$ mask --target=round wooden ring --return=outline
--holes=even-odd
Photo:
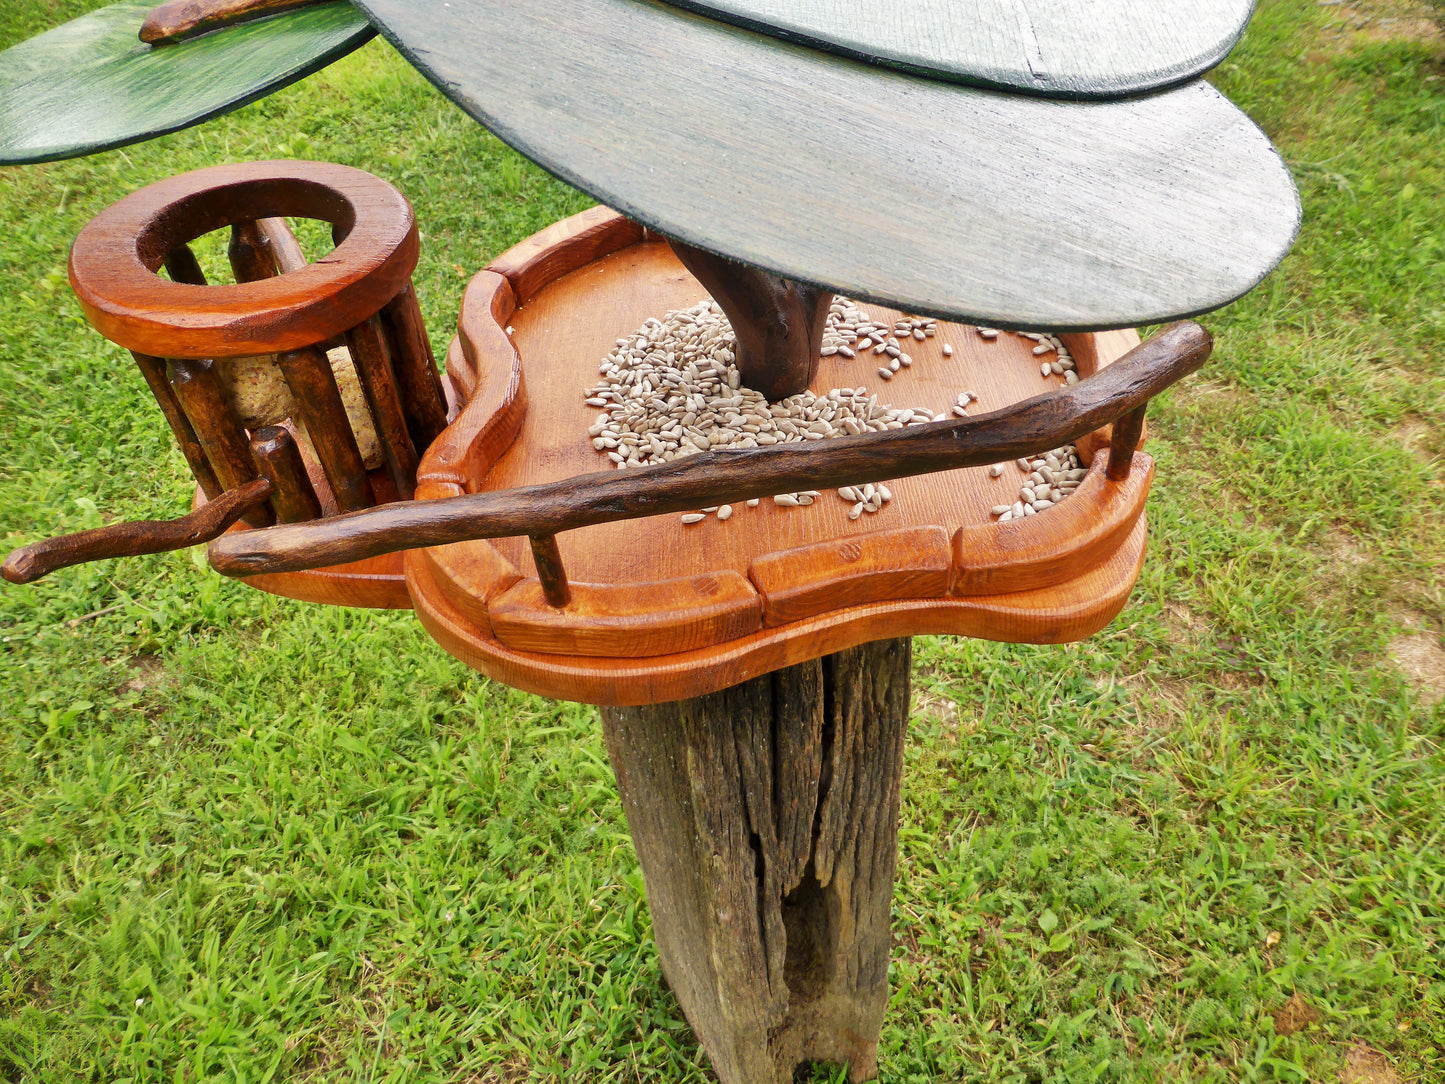
[[[70,282],[89,320],[108,340],[152,356],[190,358],[243,356],[301,349],[352,328],[380,310],[407,283],[418,259],[419,241],[411,205],[393,186],[366,172],[342,165],[302,161],[266,161],[209,167],[156,182],[111,205],[82,229],[70,252]],[[331,222],[338,246],[323,260],[275,277],[246,283],[200,286],[173,282],[156,274],[170,251],[218,228],[268,217],[306,217]]]

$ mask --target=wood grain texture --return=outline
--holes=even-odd
[[[271,501],[278,520],[285,523],[305,521],[321,517],[321,507],[296,442],[289,430],[279,426],[264,426],[255,431],[249,444],[259,471],[272,485]]]
[[[1033,95],[1074,99],[1119,97],[1158,89],[1203,73],[1224,58],[1243,34],[1254,0],[913,0],[905,5],[882,0],[673,0],[677,4],[760,32],[928,76]]]
[[[168,381],[165,360],[136,352],[131,353],[152,392],[195,478],[207,497],[213,499],[219,495],[222,489],[191,424]]]
[[[218,29],[320,3],[327,0],[167,0],[148,13],[137,35],[140,41],[153,45],[171,44]]]
[[[448,595],[455,600],[459,611],[481,634],[489,638],[495,637],[489,614],[489,605],[494,598],[506,591],[522,578],[520,572],[490,546],[469,546],[451,545],[406,552],[406,562],[419,561],[426,563],[426,575],[439,584],[444,584]]]
[[[359,608],[388,609],[410,609],[412,604],[405,580],[401,555],[390,554],[325,568],[273,575],[263,575],[249,578],[246,585],[279,596],[311,603]]]
[[[1146,407],[1142,405],[1112,422],[1111,428],[1107,474],[1112,481],[1121,482],[1127,478],[1132,466],[1134,453],[1142,441],[1145,424]]]
[[[251,577],[246,581],[248,586],[280,596],[317,604],[380,609],[410,609],[412,604],[405,580],[402,554],[390,554],[316,569]],[[303,459],[324,515],[335,515],[337,510],[320,467],[303,453]],[[370,484],[382,499],[396,499],[383,468],[370,473]],[[194,493],[193,507],[202,508],[207,502],[199,487]],[[249,529],[243,524],[235,524],[230,531],[237,532]]]
[[[984,597],[907,600],[867,604],[760,631],[720,645],[651,658],[575,657],[514,650],[481,632],[463,616],[415,553],[408,555],[407,581],[418,618],[442,647],[465,664],[505,684],[552,698],[595,704],[621,706],[658,703],[703,695],[802,662],[877,639],[928,634],[952,634],[1006,642],[1057,643],[1085,638],[1106,626],[1122,609],[1142,567],[1147,530],[1146,517],[1141,517],[1122,546],[1103,564],[1075,580],[1038,591]]]
[[[850,539],[831,540],[757,557],[751,564],[749,576],[763,598],[763,622],[775,627],[835,609],[871,602],[912,598],[935,598],[948,592],[953,554],[947,532],[940,525],[870,532]]]
[[[682,265],[700,282],[728,317],[736,338],[736,364],[745,385],[762,393],[771,402],[806,390],[818,372],[822,336],[833,294],[722,258],[678,241],[670,244]]]
[[[255,281],[276,276],[279,272],[279,267],[268,240],[256,221],[232,223],[227,255],[236,282],[241,283]]]
[[[527,392],[518,354],[502,327],[515,310],[510,286],[502,276],[483,271],[473,278],[464,296],[458,335],[449,347],[447,373],[466,400],[451,424],[429,447],[417,470],[417,499],[431,499],[475,491],[490,468],[516,440],[528,410]]]
[[[288,273],[296,271],[306,266],[308,261],[288,222],[283,218],[271,217],[257,220],[255,224],[263,242],[270,251],[276,266],[280,273]]]
[[[376,313],[409,282],[420,248],[411,206],[395,188],[365,171],[335,164],[297,161],[263,161],[216,166],[157,181],[110,205],[83,228],[72,246],[69,263],[70,282],[87,317],[103,336],[130,349],[165,357],[240,357],[304,348],[344,332]],[[259,281],[201,286],[168,281],[155,273],[170,252],[207,232],[237,223],[278,216],[315,218],[338,225],[345,236],[326,260]]]
[[[208,282],[190,246],[183,244],[171,250],[164,259],[163,266],[172,281],[204,286]]]
[[[720,644],[755,631],[761,626],[761,602],[757,592],[744,576],[730,570],[659,582],[626,585],[571,583],[569,605],[559,608],[546,599],[537,578],[524,578],[506,591],[493,596],[487,608],[495,638],[515,650],[560,655],[624,658],[654,656]]]
[[[515,303],[524,303],[544,286],[593,262],[600,257],[644,241],[645,228],[607,207],[597,206],[556,222],[510,248],[490,262],[485,270],[502,276],[508,280]]]
[[[423,453],[448,425],[448,409],[420,306],[413,286],[409,282],[381,311],[407,425],[415,448]]]
[[[0,52],[0,164],[34,163],[79,156],[129,144],[185,128],[253,101],[313,73],[366,43],[375,33],[365,17],[348,3],[337,2],[283,14],[175,45],[155,48],[138,41],[137,33],[154,0],[123,0]]]
[[[10,553],[0,571],[8,582],[19,584],[29,583],[61,568],[103,559],[166,552],[189,547],[215,538],[246,513],[263,505],[275,490],[267,479],[256,479],[226,493],[192,513],[170,521],[131,521],[48,539],[19,548]]]
[[[1249,290],[1284,256],[1296,232],[1300,206],[1287,170],[1263,134],[1212,88],[1198,81],[1158,94],[1119,101],[1081,103],[1025,98],[919,78],[786,43],[646,0],[547,0],[522,6],[501,0],[455,0],[444,6],[404,0],[359,0],[387,36],[449,97],[510,144],[564,180],[664,235],[790,279],[926,313],[1005,327],[1093,329],[1158,322],[1220,306]]]
[[[358,376],[394,487],[403,501],[410,500],[414,494],[419,456],[412,443],[392,361],[390,346],[381,319],[374,314],[345,332],[348,350]]]
[[[890,911],[896,860],[900,784],[909,700],[910,643],[904,638],[852,648],[696,699],[638,708],[603,708],[604,734],[643,873],[662,968],[722,1084],[791,1084],[796,1067],[808,1060],[848,1063],[852,1082],[875,1077],[878,1034],[888,997]]]
[[[962,596],[982,596],[1040,589],[1070,580],[1107,558],[1129,535],[1142,514],[1154,472],[1153,461],[1144,453],[1135,453],[1132,468],[1121,482],[1110,479],[1105,474],[1108,452],[1098,458],[1073,496],[1050,510],[1046,521],[1035,525],[1036,516],[1010,522],[959,527],[952,539],[953,593]]]
[[[211,360],[167,359],[167,379],[174,396],[184,412],[214,474],[223,490],[240,489],[258,477],[257,467],[251,455],[245,432],[232,413]],[[244,512],[241,516],[249,526],[265,527],[275,522],[275,515],[268,506],[256,506]]]
[[[304,526],[289,525],[216,543],[211,549],[212,566],[229,576],[307,568],[418,546],[478,539],[550,534],[799,490],[897,479],[1008,460],[1067,443],[1138,405],[1203,364],[1213,340],[1200,326],[1182,322],[1165,329],[1122,360],[1093,377],[973,419],[941,422],[791,446],[715,450],[624,473],[609,471],[419,503],[399,503]],[[518,446],[525,462],[510,454],[502,460],[527,470],[544,445],[525,441]],[[688,532],[698,542],[725,538],[709,529]],[[625,558],[633,568],[634,550],[625,550]],[[493,484],[505,480],[493,470]]]
[[[374,504],[374,493],[327,356],[317,347],[278,353],[278,365],[294,399],[297,419],[310,436],[336,507],[343,512],[360,510]]]
[[[529,537],[531,552],[540,591],[548,606],[558,609],[567,607],[572,600],[572,593],[555,534]]]

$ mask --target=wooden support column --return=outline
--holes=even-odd
[[[414,446],[421,454],[430,446],[447,426],[447,410],[445,396],[435,362],[417,297],[413,285],[409,282],[382,310],[381,316],[387,330],[401,401]]]
[[[727,315],[737,338],[737,364],[744,384],[773,401],[799,393],[809,386],[819,367],[822,336],[833,294],[827,291],[789,280],[676,241],[668,243],[687,270],[704,286]]]
[[[640,707],[601,709],[604,733],[644,877],[663,971],[723,1084],[791,1084],[795,1067],[810,1060],[847,1063],[853,1083],[875,1079],[877,1040],[887,1002],[891,901],[896,861],[900,783],[910,690],[911,640],[897,639],[868,644],[785,669],[700,698]]]
[[[384,328],[379,317],[374,315],[346,332],[347,346],[367,402],[389,472],[401,500],[410,500],[414,493],[419,456],[413,445],[408,430]]]

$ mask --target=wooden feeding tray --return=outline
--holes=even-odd
[[[864,642],[923,633],[951,633],[1007,641],[1055,642],[1086,637],[1117,615],[1138,575],[1145,545],[1144,503],[1153,469],[1148,457],[1139,453],[1122,483],[1106,478],[1100,454],[1073,497],[1037,515],[1000,525],[990,507],[1015,502],[1022,476],[1012,462],[997,479],[977,466],[891,482],[894,499],[877,514],[849,520],[850,505],[829,490],[807,508],[738,502],[732,518],[684,525],[677,514],[595,524],[557,536],[572,594],[566,607],[548,604],[525,537],[464,541],[407,552],[406,578],[417,612],[432,635],[452,654],[492,677],[544,695],[602,704],[629,705],[693,697]],[[505,253],[471,281],[447,367],[465,405],[427,454],[418,471],[417,499],[434,499],[552,482],[613,467],[586,432],[598,412],[582,400],[617,339],[667,311],[689,307],[707,295],[664,240],[603,207],[566,219]],[[1063,384],[1062,377],[1042,378],[1033,341],[1005,332],[988,341],[970,327],[939,322],[937,336],[911,345],[915,363],[885,383],[872,353],[824,359],[811,390],[864,386],[883,403],[947,413],[964,389],[977,392],[979,413],[1018,402]],[[1061,335],[1085,378],[1139,343],[1132,330]],[[890,323],[897,311],[867,304],[865,311]],[[1107,443],[1107,436],[1080,441],[1083,456]]]

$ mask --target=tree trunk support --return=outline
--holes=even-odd
[[[674,240],[669,242],[679,261],[700,281],[728,316],[737,339],[737,363],[743,384],[763,394],[770,402],[805,391],[819,368],[822,337],[833,293],[792,281]]]
[[[911,640],[897,639],[868,644],[785,669],[703,697],[642,707],[600,709],[606,740],[644,878],[663,971],[723,1084],[791,1084],[796,1067],[812,1060],[848,1064],[853,1083],[875,1079],[877,1041],[888,997],[890,910],[895,870],[903,745],[909,707]]]

